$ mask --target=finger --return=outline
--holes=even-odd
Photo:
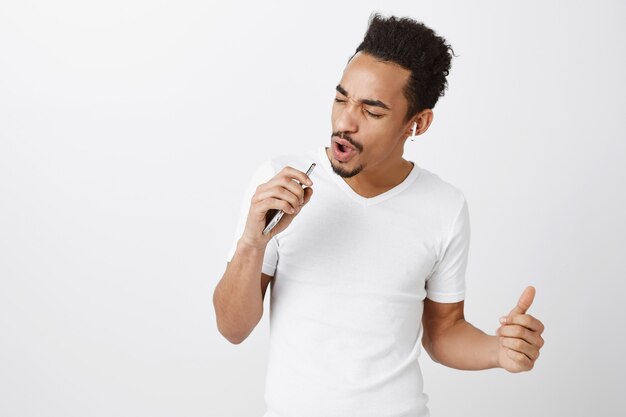
[[[303,187],[292,179],[285,176],[280,176],[274,179],[275,185],[279,185],[286,189],[295,195],[298,199],[298,205],[304,201],[304,191]]]
[[[304,197],[304,204],[307,204],[310,200],[312,196],[313,192],[313,188],[308,187],[304,189],[305,196]]]
[[[310,178],[306,173],[296,169],[289,166],[285,166],[280,172],[286,174],[290,179],[292,178],[296,180],[301,184],[307,185],[309,186],[314,185]]]
[[[517,325],[507,325],[502,327],[495,333],[499,336],[504,337],[509,337],[521,339],[539,348],[543,346],[544,342],[543,338],[536,332],[527,329],[527,328]]]
[[[296,210],[300,205],[300,198],[292,193],[292,192],[279,185],[277,185],[270,188],[265,187],[261,189],[253,196],[252,201],[253,203],[260,202],[268,198],[274,198],[286,201]]]
[[[506,316],[500,318],[500,323],[504,325],[508,325],[515,324],[522,326],[536,332],[541,333],[544,331],[544,327],[543,323],[531,315],[525,314],[516,315]]]
[[[262,214],[266,214],[270,209],[283,210],[285,213],[292,214],[296,211],[287,201],[279,199],[273,198],[267,198],[253,206]]]
[[[303,188],[298,183],[286,176],[281,174],[278,174],[269,181],[268,182],[257,187],[257,192],[266,191],[269,189],[276,189],[276,187],[280,187],[285,189],[295,196],[297,202],[296,206],[303,202],[304,192]]]
[[[522,371],[532,369],[533,365],[533,361],[532,361],[525,355],[512,349],[506,348],[506,353],[508,357],[515,361],[518,367],[517,371]]]
[[[309,187],[308,187],[304,189],[304,202],[299,205],[296,209],[296,211],[294,215],[296,215],[300,212],[304,205],[306,205],[310,200],[313,193],[313,189]]]
[[[530,307],[533,302],[535,295],[536,290],[533,286],[528,286],[524,291],[520,297],[516,306],[509,314],[509,316],[514,315],[521,314],[525,314]]]
[[[505,337],[500,337],[500,344],[505,347],[521,353],[528,357],[531,360],[536,360],[539,356],[539,349],[535,346],[532,345],[521,339]]]

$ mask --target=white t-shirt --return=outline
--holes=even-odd
[[[418,359],[420,352],[421,321],[425,296],[436,302],[449,303],[463,301],[470,234],[468,207],[463,192],[415,163],[411,172],[399,185],[373,198],[361,197],[339,176],[333,172],[324,145],[317,149],[298,155],[284,155],[268,160],[257,169],[244,197],[235,237],[227,256],[227,261],[231,260],[243,231],[252,196],[258,184],[266,182],[287,165],[305,172],[312,162],[318,163],[311,176],[314,192],[310,201],[284,231],[273,237],[266,248],[262,271],[274,278],[270,292],[270,347],[265,394],[267,411],[264,417],[423,417],[429,415]]]

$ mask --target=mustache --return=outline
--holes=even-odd
[[[343,132],[336,131],[338,132],[333,132],[331,135],[331,139],[335,137],[344,139],[348,142],[355,148],[359,151],[362,151],[363,147],[360,143],[354,141],[354,139],[349,135]]]

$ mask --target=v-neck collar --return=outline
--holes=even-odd
[[[330,161],[326,152],[326,146],[322,146],[318,151],[323,166],[335,182],[351,199],[360,204],[366,206],[377,204],[390,198],[400,193],[412,184],[419,175],[421,170],[419,166],[414,161],[408,161],[413,163],[413,167],[409,174],[401,183],[386,191],[380,194],[370,198],[364,197],[357,193],[346,183],[344,179],[333,171]]]

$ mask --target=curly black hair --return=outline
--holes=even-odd
[[[349,60],[360,51],[369,54],[381,61],[394,63],[411,71],[409,79],[404,88],[404,95],[408,102],[408,109],[404,119],[407,121],[424,109],[433,109],[439,97],[444,95],[447,85],[446,77],[449,73],[452,56],[456,56],[452,48],[443,37],[438,36],[434,31],[422,23],[406,17],[399,18],[392,16],[388,18],[382,17],[378,12],[370,15],[368,28],[363,40]]]

